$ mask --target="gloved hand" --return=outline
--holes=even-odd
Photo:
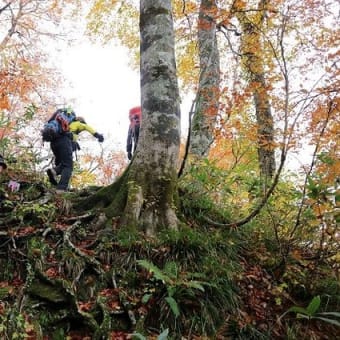
[[[80,146],[78,142],[73,141],[72,144],[72,150],[74,151],[81,150]]]
[[[132,158],[132,153],[130,152],[128,152],[127,156],[130,161]]]
[[[104,140],[104,136],[103,135],[96,132],[94,135],[95,139],[96,137],[101,144]]]

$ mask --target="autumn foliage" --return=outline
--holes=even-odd
[[[105,216],[105,209],[117,195],[109,187],[125,178],[128,165],[124,153],[107,147],[95,155],[84,145],[73,173],[72,191],[62,196],[56,195],[44,176],[45,156],[38,133],[41,123],[60,100],[58,92],[60,78],[47,52],[48,41],[63,37],[57,26],[71,17],[74,23],[83,1],[59,1],[15,0],[0,4],[0,151],[10,161],[7,173],[1,173],[0,252],[0,337],[37,339],[42,337],[79,339],[101,338],[126,339],[134,337],[154,339],[168,332],[174,337],[192,339],[281,339],[285,338],[336,339],[339,335],[339,272],[340,268],[339,191],[340,166],[339,141],[340,122],[338,24],[338,1],[313,0],[303,1],[274,0],[238,1],[173,1],[173,16],[176,34],[176,62],[183,100],[191,100],[195,108],[205,67],[197,39],[199,30],[215,27],[216,48],[219,71],[216,92],[201,97],[213,99],[202,111],[213,137],[207,156],[195,158],[186,154],[185,136],[179,150],[181,159],[189,158],[189,165],[173,186],[178,192],[175,203],[180,225],[177,231],[164,229],[154,237],[148,237],[141,231],[136,233],[130,225],[119,226],[122,211],[116,216]],[[139,9],[134,1],[101,1],[94,1],[87,14],[88,32],[93,39],[106,43],[117,39],[129,49],[131,65],[139,66]],[[276,160],[264,182],[260,152]],[[152,209],[163,189],[159,188],[142,203],[142,209]],[[8,186],[8,180],[20,181],[21,189],[13,193]],[[128,198],[118,195],[119,203],[106,209],[117,210]],[[96,205],[85,206],[87,197],[94,198]]]

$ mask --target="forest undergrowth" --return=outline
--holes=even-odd
[[[287,185],[280,189],[280,195],[273,199],[262,213],[245,226],[239,228],[211,226],[206,220],[216,220],[227,223],[242,213],[242,196],[233,197],[233,188],[227,180],[220,184],[222,174],[208,166],[192,172],[180,182],[180,213],[182,225],[178,232],[165,230],[155,238],[148,238],[142,233],[119,227],[117,219],[108,220],[98,211],[75,211],[74,205],[98,189],[94,187],[58,195],[40,178],[17,173],[16,178],[21,178],[21,189],[15,193],[6,190],[6,178],[3,183],[0,222],[0,339],[336,339],[340,334],[340,306],[338,262],[331,248],[317,250],[303,237],[295,234],[294,239],[288,240],[292,205],[284,196]],[[254,181],[248,188],[254,194]],[[303,223],[312,223],[310,218]]]

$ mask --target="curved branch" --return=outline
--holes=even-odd
[[[191,136],[191,134],[192,118],[195,112],[195,111],[194,107],[197,101],[197,96],[196,94],[196,98],[193,100],[189,114],[189,122],[187,139],[185,148],[185,152],[183,158],[177,177],[180,178],[183,173],[185,167],[189,152]]]
[[[267,202],[269,198],[274,191],[279,180],[283,166],[285,162],[285,155],[283,160],[281,160],[281,162],[277,172],[276,173],[273,181],[270,187],[265,193],[258,205],[249,215],[242,219],[238,221],[230,223],[225,224],[223,223],[216,222],[206,217],[204,217],[205,220],[212,225],[218,227],[233,227],[235,228],[244,225],[250,221],[256,216],[257,216]]]

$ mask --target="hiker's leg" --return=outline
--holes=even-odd
[[[61,160],[60,161],[61,156],[60,155],[59,145],[59,141],[57,138],[56,140],[52,141],[50,145],[54,156],[55,170],[58,168],[60,168],[60,164]],[[58,174],[60,174],[60,172],[57,171]]]
[[[72,168],[66,167],[64,167],[61,172],[61,175],[60,180],[57,186],[57,189],[60,190],[67,190],[68,188],[69,182],[72,175]]]
[[[54,168],[58,176],[59,175],[60,175],[62,168],[62,166],[63,150],[65,146],[64,147],[63,137],[59,137],[51,143],[51,148],[53,152],[55,159],[55,166]]]
[[[60,158],[60,176],[61,174],[60,180],[57,186],[57,189],[62,190],[67,190],[71,176],[72,176],[73,167],[72,146],[71,140],[68,136],[64,136],[59,139],[58,147]]]
[[[53,168],[53,167],[46,170],[48,177],[49,181],[53,186],[57,186],[58,183],[56,177],[57,179],[57,173],[56,168]],[[50,147],[54,157],[54,162],[57,163],[58,158],[59,160],[58,144],[56,140],[54,140],[50,142]]]

